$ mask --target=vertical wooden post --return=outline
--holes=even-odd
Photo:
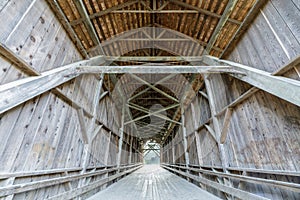
[[[176,157],[175,159],[176,155],[175,150],[175,144],[174,139],[175,135],[173,130],[172,135],[172,145],[171,143],[172,147],[171,146],[172,150],[172,155],[173,159],[172,160],[172,164],[175,164],[176,162]]]
[[[191,103],[192,119],[193,117],[194,124],[193,122],[194,126],[195,132],[194,131],[196,142],[196,147],[198,160],[199,166],[203,165],[204,163],[202,157],[201,145],[200,141],[200,137],[198,132],[197,129],[198,126],[197,127],[197,123],[198,125],[197,120],[195,112],[195,109],[193,103]],[[200,183],[199,186],[205,189],[206,189],[206,185]],[[198,173],[199,177],[203,177],[201,173]],[[202,104],[198,105],[201,106],[201,105]]]
[[[111,130],[109,133],[109,136],[106,148],[105,153],[104,159],[104,163],[107,167],[108,163],[108,160],[110,147],[111,137]]]
[[[93,105],[92,114],[93,116],[91,121],[90,122],[88,133],[89,134],[91,134],[92,133],[95,126],[96,118],[97,118],[97,114],[99,103],[100,98],[101,94],[102,85],[103,85],[104,74],[101,74],[100,79],[96,88],[96,92],[93,99]]]
[[[125,106],[123,103],[121,118],[121,126],[119,130],[120,137],[119,139],[118,148],[117,167],[119,168],[121,164],[121,163],[122,147],[123,143],[124,123],[125,107]],[[119,173],[119,170],[118,171]]]
[[[133,138],[135,137],[131,136],[130,142],[130,146],[129,150],[130,152],[129,153],[128,164],[131,164],[132,162],[132,155],[133,147],[132,149]]]
[[[195,110],[193,103],[191,103],[191,107],[192,115],[194,123],[193,122],[194,126],[195,132],[194,131],[196,142],[197,155],[198,159],[199,165],[203,165],[203,161],[202,156],[201,147],[200,138],[198,133],[196,129],[197,129],[197,121],[196,117]]]
[[[181,106],[181,122],[183,137],[184,150],[186,165],[186,167],[189,167],[189,159],[188,146],[187,137],[185,123],[184,109]]]

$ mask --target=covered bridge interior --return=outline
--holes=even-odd
[[[141,199],[175,199],[175,193],[186,199],[216,198],[229,199],[300,199],[300,10],[300,0],[78,0],[0,0],[0,199],[89,199]],[[150,169],[144,157],[150,154],[159,159],[160,165]],[[125,191],[124,186],[128,186],[130,191]]]

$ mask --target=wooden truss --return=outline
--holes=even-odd
[[[208,56],[199,57],[200,60],[207,65],[213,65],[211,66],[124,66],[120,67],[112,66],[102,66],[107,60],[104,55],[64,66],[45,72],[38,76],[23,79],[0,86],[0,112],[2,113],[22,103],[56,87],[80,75],[85,74],[118,73],[134,73],[136,74],[143,73],[214,73],[218,72],[225,73],[250,84],[258,88],[294,104],[300,107],[300,100],[299,96],[300,92],[300,81],[278,76],[271,75],[270,73],[237,63],[219,59],[214,57]],[[141,81],[142,81],[137,75],[131,75]],[[158,89],[152,85],[149,85],[152,87]]]

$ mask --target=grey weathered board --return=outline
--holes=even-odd
[[[89,200],[105,200],[107,199],[122,200],[143,199],[148,200],[152,199],[159,200],[171,200],[188,199],[192,200],[211,199],[219,199],[219,198],[205,191],[183,179],[171,173],[157,165],[146,165],[138,170],[116,183],[101,191],[88,199]]]

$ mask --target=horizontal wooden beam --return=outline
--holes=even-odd
[[[117,10],[115,11],[110,12],[113,13],[137,13],[154,14],[168,14],[172,13],[177,14],[179,13],[184,14],[197,14],[200,12],[196,10]]]
[[[155,116],[171,122],[176,123],[180,125],[181,123],[178,122],[170,119],[166,116],[159,114],[161,112],[166,111],[170,109],[176,108],[177,107],[181,105],[179,104],[177,104],[171,105],[162,109],[152,112],[151,112],[144,108],[141,108],[140,106],[130,103],[132,104],[128,104],[128,106],[134,109],[147,113],[147,114],[137,118],[131,120],[124,123],[124,125],[126,125],[133,122],[146,118],[146,117]]]
[[[171,166],[175,166],[183,170],[187,170],[205,174],[210,175],[226,178],[237,179],[235,180],[243,181],[256,184],[267,185],[274,187],[281,188],[287,190],[296,192],[300,192],[300,184],[287,182],[269,179],[260,178],[256,177],[250,177],[252,176],[234,174],[226,173],[222,172],[214,171],[203,169],[199,169],[191,167],[179,166],[175,165],[171,165]]]
[[[287,101],[300,107],[300,81],[284,77],[279,76],[275,76],[267,72],[251,67],[230,61],[225,60],[221,60],[215,57],[209,56],[204,56],[203,60],[202,62],[208,65],[227,65],[231,66],[235,70],[243,73],[246,75],[229,74],[232,76],[256,87],[271,94]]]
[[[133,74],[158,74],[156,73],[164,74],[168,74],[175,73],[175,74],[186,73],[236,73],[240,74],[241,72],[234,70],[229,66],[193,66],[173,65],[169,66],[163,65],[152,66],[140,65],[131,65],[129,66],[83,66],[77,67],[77,69],[78,73],[85,74],[96,74],[100,73],[111,74],[128,73]]]
[[[267,200],[268,198],[263,197],[238,189],[224,185],[208,179],[198,176],[194,175],[175,169],[172,168],[165,164],[161,166],[164,167],[164,168],[191,179],[201,183],[210,187],[214,188],[219,191],[221,191],[234,196],[240,199],[247,200],[258,199],[263,200]]]
[[[148,42],[176,42],[181,41],[179,42],[186,41],[191,41],[190,39],[184,38],[123,38],[125,39],[120,39],[117,41],[124,41],[139,42],[143,41]]]
[[[83,186],[79,188],[74,189],[61,194],[56,195],[49,198],[49,200],[54,200],[69,199],[73,199],[83,194],[98,188],[103,185],[112,181],[116,179],[124,176],[133,172],[141,167],[141,165],[139,166],[135,166],[132,168],[126,170],[119,173],[114,174],[109,176],[109,177],[102,178],[93,182]]]
[[[202,61],[202,57],[200,56],[119,56],[105,56],[106,60],[111,61],[129,62],[132,61],[140,61],[159,62],[164,62],[171,61],[169,62],[181,61],[185,61],[189,62],[193,61],[194,62],[198,61]]]
[[[119,168],[103,169],[82,174],[69,175],[61,177],[55,178],[51,178],[44,180],[30,182],[26,183],[22,183],[14,185],[4,187],[0,187],[0,196],[6,196],[25,192],[35,190],[40,188],[44,188],[65,183],[83,178],[91,177],[94,176],[98,176],[105,173],[116,171],[120,169],[124,169],[129,168],[136,169],[140,167],[142,165],[138,164],[134,164],[136,165],[124,166],[123,166]],[[121,177],[122,173],[119,174],[116,174],[116,176],[120,175]]]

